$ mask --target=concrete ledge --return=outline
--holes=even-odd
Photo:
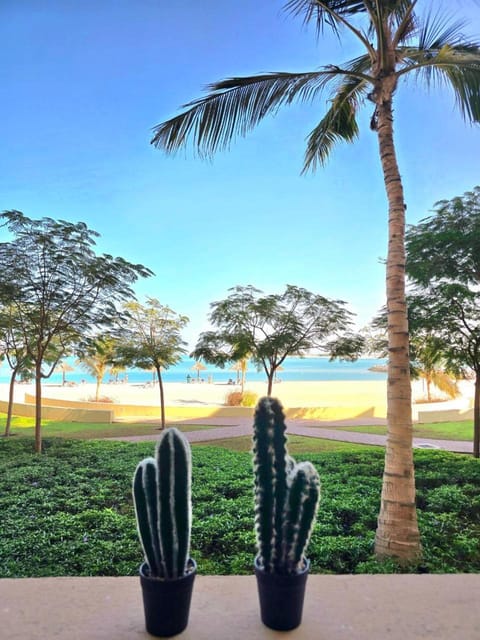
[[[480,637],[480,574],[455,575],[407,575],[309,576],[303,622],[297,630],[287,633],[274,632],[262,626],[259,617],[255,578],[248,576],[201,576],[196,578],[189,626],[185,632],[177,637],[187,640],[256,640],[291,637],[297,640],[476,640]],[[143,613],[138,578],[45,578],[41,579],[0,579],[1,637],[7,640],[138,640],[152,638],[144,630]]]
[[[380,417],[386,417],[386,405],[375,405],[343,404],[336,406],[306,407],[285,407],[286,418],[297,419],[337,420],[346,419]],[[146,405],[115,403],[110,404],[51,398],[44,396],[42,400],[46,408],[51,407],[69,408],[78,410],[99,411],[107,409],[113,413],[113,419],[139,417],[160,417],[160,405]],[[239,417],[253,419],[254,407],[244,407],[209,405],[194,406],[185,404],[181,405],[168,406],[165,408],[167,420],[197,419],[213,417],[221,418]],[[32,405],[35,401],[35,396],[25,392],[25,403]]]
[[[468,409],[452,409],[423,411],[421,410],[418,411],[418,422],[426,424],[441,422],[450,422],[473,420],[474,418],[474,412],[472,408]]]

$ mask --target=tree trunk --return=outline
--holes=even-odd
[[[18,368],[14,368],[11,375],[9,387],[8,405],[7,412],[6,422],[4,436],[9,438],[11,431],[11,422],[13,409],[14,391],[15,381],[18,370]]]
[[[419,559],[421,550],[415,502],[415,487],[412,442],[413,432],[412,424],[408,326],[405,290],[405,208],[403,188],[394,149],[392,100],[394,85],[389,93],[377,102],[377,128],[380,154],[389,208],[389,224],[386,284],[388,328],[387,420],[388,426],[381,504],[375,541],[376,557],[396,557],[403,565]]]
[[[41,393],[42,389],[41,382],[42,378],[41,373],[41,363],[38,363],[35,368],[35,453],[41,453],[42,449],[41,423],[42,405],[42,395]]]
[[[272,394],[273,382],[275,372],[274,370],[267,373],[267,379],[268,383],[267,390],[267,395],[269,398]]]
[[[96,379],[96,387],[95,398],[95,402],[97,402],[99,401],[100,393],[100,388],[103,376],[101,377],[97,376]]]
[[[428,376],[426,376],[427,397],[428,402],[431,402],[431,378]]]
[[[475,378],[474,406],[474,430],[473,451],[473,455],[476,459],[480,457],[480,371],[477,371]]]
[[[161,429],[164,430],[166,426],[165,411],[164,389],[163,384],[163,380],[161,374],[161,367],[156,367],[156,371],[159,384],[160,399],[161,415]]]

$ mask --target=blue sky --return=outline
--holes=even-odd
[[[0,7],[0,87],[0,210],[17,209],[34,218],[46,216],[84,222],[101,234],[98,249],[146,265],[157,275],[136,285],[137,294],[153,296],[192,319],[185,335],[191,346],[207,324],[208,303],[226,297],[229,287],[250,283],[267,292],[281,291],[288,282],[327,296],[347,300],[360,326],[366,324],[384,302],[384,268],[380,261],[386,254],[387,209],[375,135],[367,128],[371,110],[366,105],[361,120],[362,132],[356,144],[338,146],[326,167],[306,176],[300,176],[306,137],[321,117],[328,97],[315,104],[288,107],[210,162],[201,161],[188,152],[169,157],[149,145],[152,126],[178,113],[180,105],[201,95],[206,84],[226,77],[269,71],[305,71],[355,56],[358,50],[349,39],[342,44],[328,34],[318,42],[313,31],[282,11],[283,1],[185,0],[179,3],[153,0],[2,0]],[[411,224],[428,215],[435,201],[460,195],[479,183],[480,128],[463,123],[448,89],[427,90],[411,81],[399,88],[396,100],[396,144],[408,207],[407,218]],[[467,0],[435,1],[468,19],[467,33],[480,36],[480,7]],[[420,9],[433,3],[419,1]]]

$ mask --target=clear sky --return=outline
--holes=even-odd
[[[384,258],[386,254],[387,208],[375,137],[368,127],[371,110],[367,104],[361,119],[362,132],[356,144],[338,146],[326,167],[306,176],[300,176],[306,137],[322,116],[328,95],[314,105],[291,105],[209,163],[184,152],[170,158],[150,145],[152,126],[178,113],[180,105],[201,95],[206,84],[227,77],[270,71],[302,71],[349,59],[360,52],[349,38],[342,44],[328,34],[318,42],[313,31],[282,11],[284,0],[182,0],[0,0],[0,210],[17,208],[33,219],[45,216],[83,222],[100,233],[99,250],[149,266],[157,275],[136,285],[138,296],[150,295],[192,319],[184,337],[193,345],[199,332],[207,328],[208,303],[225,298],[230,286],[252,284],[269,293],[281,291],[287,282],[349,303],[360,327],[368,322],[384,302]],[[407,219],[412,224],[429,214],[435,201],[460,195],[480,183],[480,126],[466,125],[454,107],[453,95],[446,88],[426,89],[412,81],[399,87],[396,100],[396,143],[408,206]],[[480,36],[480,7],[472,0],[418,1],[419,9],[438,4],[468,19],[466,33]]]

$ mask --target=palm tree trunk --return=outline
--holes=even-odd
[[[474,434],[473,451],[473,455],[476,459],[480,457],[480,371],[477,370],[475,380],[474,403]]]
[[[100,392],[100,388],[102,380],[102,377],[98,376],[96,378],[96,387],[95,398],[95,402],[99,402]]]
[[[244,391],[245,384],[246,378],[246,374],[248,362],[247,359],[242,359],[241,364],[241,392],[243,395]]]
[[[428,374],[426,377],[427,394],[427,398],[428,402],[431,402],[431,378]]]
[[[421,554],[421,549],[415,502],[415,487],[412,442],[413,432],[412,424],[408,326],[405,290],[405,207],[403,189],[395,152],[393,133],[392,87],[391,93],[377,102],[377,128],[380,154],[389,208],[389,229],[386,284],[388,328],[388,343],[387,416],[388,428],[381,503],[375,542],[375,552],[378,557],[394,556],[402,563],[414,562]]]

